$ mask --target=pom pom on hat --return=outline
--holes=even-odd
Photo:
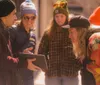
[[[54,10],[53,15],[54,16],[57,14],[61,13],[67,16],[68,18],[68,10],[67,1],[65,0],[58,0],[53,6]]]
[[[21,15],[22,16],[25,14],[32,14],[37,15],[36,8],[34,4],[31,0],[27,0],[25,1],[20,5],[20,9]]]
[[[0,17],[4,17],[8,15],[15,9],[15,5],[13,1],[11,0],[0,0]]]
[[[79,28],[77,27],[87,28],[91,25],[90,24],[87,18],[83,17],[85,16],[77,15],[79,16],[75,16],[71,18],[69,22],[70,28],[74,28],[72,27]]]
[[[100,6],[96,8],[90,16],[89,19],[90,23],[96,25],[100,25]]]

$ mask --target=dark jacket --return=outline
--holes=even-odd
[[[8,47],[9,35],[8,31],[6,31],[4,26],[3,25],[1,20],[0,23],[0,85],[19,85],[17,79],[21,79],[17,77],[20,76],[16,74],[17,70],[17,63],[14,63],[13,60],[9,60],[8,61],[7,56],[11,55],[9,50]]]
[[[27,32],[23,26],[22,24],[20,25],[18,25],[14,27],[12,27],[9,29],[10,37],[11,44],[12,48],[12,52],[14,56],[15,57],[19,57],[20,61],[18,66],[21,68],[22,67],[24,66],[22,65],[27,65],[26,60],[27,59],[23,57],[23,58],[19,56],[19,53],[24,51],[23,50],[27,49],[26,48],[32,47],[34,48],[30,51],[33,53],[34,53],[36,42],[36,38],[34,34],[33,30],[29,30],[31,31],[28,33]]]
[[[9,29],[10,35],[10,37],[12,48],[13,55],[14,53],[16,55],[20,53],[18,52],[23,52],[23,50],[27,49],[25,48],[33,47],[32,53],[33,52],[34,54],[34,51],[36,43],[36,38],[33,31],[34,30],[30,30],[30,31],[31,32],[27,33],[23,26],[19,25],[16,27],[11,27],[13,28]]]
[[[17,64],[12,61],[13,60],[8,60],[7,58],[8,54],[9,56],[10,54],[7,44],[8,46],[9,35],[8,31],[5,30],[3,25],[0,23],[0,70],[3,70],[8,71],[16,68]]]

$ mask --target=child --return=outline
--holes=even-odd
[[[45,32],[41,40],[38,51],[39,54],[43,54],[46,55],[47,62],[48,66],[48,69],[45,70],[45,85],[78,85],[78,72],[81,67],[81,64],[77,61],[79,60],[75,59],[75,55],[73,54],[71,41],[70,40],[68,37],[68,29],[62,28],[62,26],[68,24],[68,18],[69,20],[68,15],[69,17],[67,2],[66,0],[59,0],[54,4],[53,19],[49,27]]]

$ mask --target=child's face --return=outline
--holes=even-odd
[[[60,13],[61,14],[56,14],[55,16],[55,20],[58,25],[60,26],[64,25],[64,24],[66,20],[66,16],[65,15]]]

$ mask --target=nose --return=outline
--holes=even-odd
[[[27,20],[30,22],[33,20],[30,18]]]

